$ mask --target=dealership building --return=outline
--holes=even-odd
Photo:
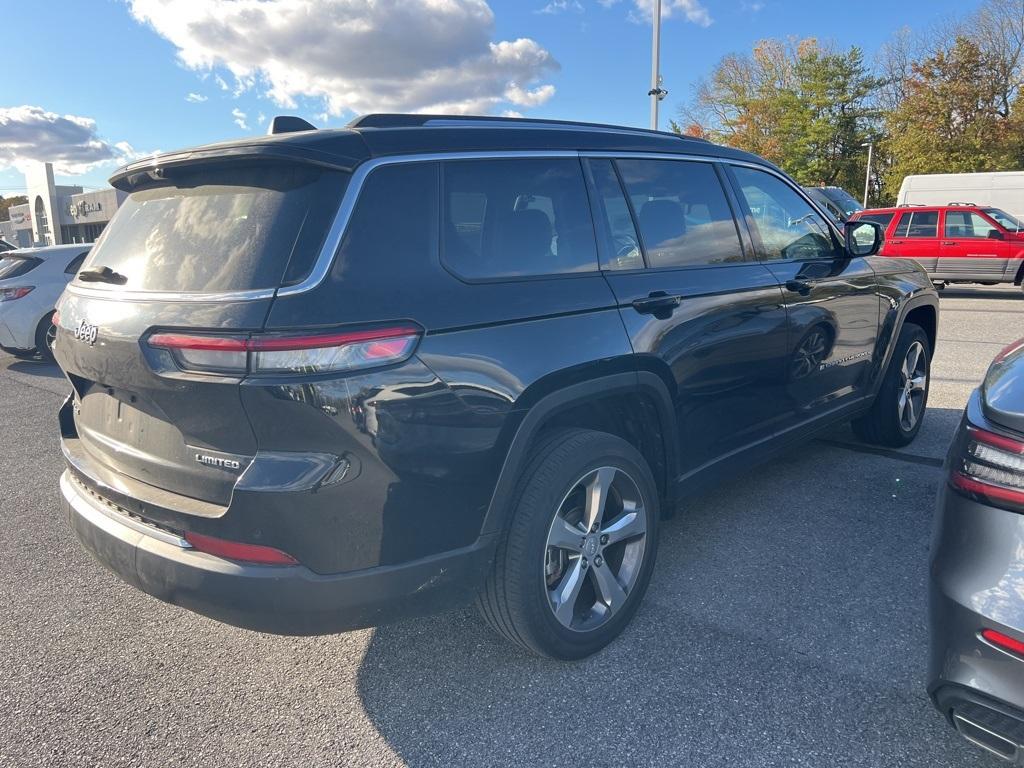
[[[39,163],[27,169],[25,174],[28,203],[9,208],[10,221],[0,221],[0,237],[19,247],[81,243],[92,242],[96,240],[125,197],[125,193],[111,188],[86,193],[81,186],[55,185],[52,163]]]

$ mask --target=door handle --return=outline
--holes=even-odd
[[[644,314],[651,314],[660,319],[664,319],[671,315],[675,308],[677,308],[681,302],[682,297],[670,295],[661,291],[649,293],[648,297],[637,299],[631,302],[632,307],[639,313]]]
[[[791,279],[786,281],[785,286],[787,290],[798,293],[802,295],[807,295],[810,291],[812,287],[811,283],[804,279]]]
[[[892,245],[900,245],[904,244],[904,240],[892,240],[888,242]]]
[[[943,241],[942,240],[941,245],[946,246],[953,246],[957,245],[957,241]]]

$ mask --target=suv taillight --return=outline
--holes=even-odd
[[[968,424],[965,431],[957,440],[957,453],[951,461],[949,483],[955,489],[971,497],[992,505],[1018,512],[1024,512],[1024,442],[991,432]]]
[[[178,367],[186,371],[237,374],[276,374],[342,372],[398,363],[411,357],[422,330],[413,326],[392,326],[379,328],[302,335],[256,334],[247,336],[192,334],[173,332],[161,332],[151,335],[145,342],[152,348],[167,350],[173,357]]]

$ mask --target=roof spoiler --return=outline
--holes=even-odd
[[[301,118],[296,116],[286,115],[279,115],[272,118],[268,128],[268,135],[274,135],[287,133],[317,130],[316,126]]]

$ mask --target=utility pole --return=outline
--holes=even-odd
[[[868,147],[867,165],[863,201],[863,205],[866,209],[868,202],[868,197],[870,185],[873,147],[873,143],[871,142],[861,146]]]
[[[660,38],[661,16],[661,0],[655,0],[653,12],[652,66],[651,85],[648,94],[651,100],[650,127],[653,131],[658,129],[658,118],[659,102],[666,97],[668,92],[661,87],[662,81],[660,74]]]

